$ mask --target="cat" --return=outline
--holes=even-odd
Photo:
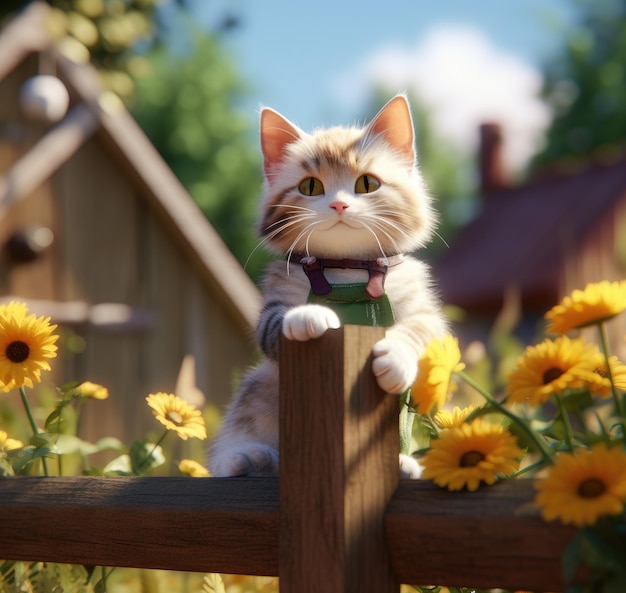
[[[427,343],[448,331],[427,265],[408,254],[425,245],[434,231],[436,217],[426,188],[416,164],[413,124],[408,100],[402,93],[389,101],[366,127],[335,127],[306,133],[269,107],[261,110],[260,131],[265,179],[260,209],[260,232],[264,244],[285,257],[268,265],[263,281],[264,302],[255,335],[265,358],[244,377],[225,416],[221,431],[213,442],[209,457],[209,469],[214,476],[271,475],[278,474],[278,347],[281,333],[291,340],[305,341],[317,338],[329,330],[351,322],[388,326],[384,338],[374,345],[372,370],[380,387],[389,394],[400,394],[412,385],[417,373],[417,362]],[[415,476],[420,472],[414,459],[401,456],[402,475]],[[350,293],[345,299],[365,302],[364,307],[329,302],[334,297],[342,301],[344,292]]]

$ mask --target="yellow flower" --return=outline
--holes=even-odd
[[[437,412],[434,417],[434,422],[441,428],[452,428],[457,427],[464,423],[465,421],[474,410],[474,406],[470,405],[462,409],[455,405],[452,411],[444,410],[443,409]]]
[[[87,381],[82,383],[75,388],[78,393],[82,396],[88,398],[102,400],[109,398],[109,392],[107,388],[101,385]]]
[[[618,389],[626,391],[626,365],[620,361],[618,359],[615,355],[608,358],[611,372],[611,376],[613,381],[614,386]],[[607,369],[604,369],[605,374]]]
[[[513,403],[542,404],[554,394],[558,394],[571,387],[581,387],[594,371],[602,366],[603,357],[595,344],[586,344],[581,337],[571,341],[566,335],[553,340],[547,339],[535,346],[528,346],[523,356],[518,359],[516,366],[508,378],[508,401]]]
[[[441,408],[451,388],[451,374],[460,371],[466,366],[459,361],[461,357],[458,345],[458,340],[447,333],[441,340],[437,339],[431,341],[419,361],[417,378],[411,388],[412,398],[419,414],[426,415],[434,408]]]
[[[470,423],[442,430],[439,439],[431,441],[431,447],[420,461],[424,468],[421,478],[433,480],[437,485],[453,490],[459,490],[466,486],[469,491],[476,491],[481,481],[492,485],[499,475],[510,475],[519,468],[519,461],[523,454],[514,436],[500,425],[492,424],[479,417]]]
[[[575,453],[559,453],[554,464],[550,467],[546,478],[536,483],[538,492],[534,501],[540,506],[543,518],[547,521],[558,519],[565,524],[573,524],[580,527],[594,524],[599,517],[621,513],[624,509],[624,502],[626,498],[626,452],[620,447],[607,448],[604,443],[594,445],[590,450],[577,449]]]
[[[211,475],[207,468],[195,461],[190,459],[184,459],[179,462],[178,468],[181,472],[188,475],[192,477],[208,477]]]
[[[570,296],[564,297],[561,303],[555,306],[545,314],[545,319],[549,322],[547,331],[551,333],[566,333],[573,329],[583,327],[608,320],[626,310],[626,280],[613,282],[605,281],[588,284],[584,290],[574,290]]]
[[[28,315],[26,307],[23,303],[12,302],[7,305],[0,306],[0,380],[5,391],[11,388],[24,386],[33,387],[33,381],[39,382],[41,370],[51,370],[47,359],[56,357],[57,346],[55,344],[59,336],[52,333],[58,326],[50,324],[50,318],[37,317],[33,314]]]
[[[7,451],[24,447],[24,443],[19,440],[10,438],[7,432],[0,430],[0,451]]]
[[[174,431],[181,439],[185,440],[190,437],[205,439],[207,438],[205,424],[200,412],[195,407],[190,405],[176,395],[159,392],[155,394],[151,394],[146,397],[149,407],[152,409],[156,419],[168,429]]]
[[[585,378],[584,384],[592,394],[604,398],[608,398],[612,396],[611,382],[609,378],[606,361],[603,359],[602,364],[595,369],[594,372]],[[608,359],[614,386],[618,389],[626,390],[626,365],[620,362],[616,356],[610,356]]]

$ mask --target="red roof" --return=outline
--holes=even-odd
[[[610,165],[597,166],[569,175],[540,181],[516,188],[495,191],[486,198],[477,217],[462,230],[445,253],[435,262],[434,271],[444,302],[472,310],[494,311],[500,308],[503,294],[507,287],[514,286],[520,289],[525,307],[542,306],[556,301],[565,255],[577,246],[600,219],[622,197],[626,197],[626,161],[621,161]]]

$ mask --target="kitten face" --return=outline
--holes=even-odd
[[[284,254],[299,253],[320,257],[373,259],[414,250],[424,244],[431,234],[434,218],[427,193],[414,161],[412,124],[407,101],[403,96],[398,96],[388,103],[366,128],[331,128],[306,134],[276,112],[264,109],[261,120],[261,141],[265,162],[265,189],[262,203],[261,232],[268,246]]]

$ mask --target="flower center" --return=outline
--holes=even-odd
[[[481,452],[477,451],[468,451],[463,454],[460,459],[460,467],[473,467],[485,459],[485,456]]]
[[[606,490],[606,484],[601,480],[597,478],[588,478],[579,484],[577,492],[580,497],[588,499],[600,497]]]
[[[181,425],[183,421],[183,418],[181,414],[176,411],[170,410],[172,411],[167,411],[166,418],[172,422],[177,425]]]
[[[546,385],[559,378],[559,377],[565,373],[561,369],[554,367],[552,367],[545,372],[543,376],[544,385]]]
[[[30,352],[30,347],[25,342],[19,341],[14,341],[9,344],[6,348],[5,352],[6,356],[11,362],[15,363],[19,363],[23,362],[28,359]]]

